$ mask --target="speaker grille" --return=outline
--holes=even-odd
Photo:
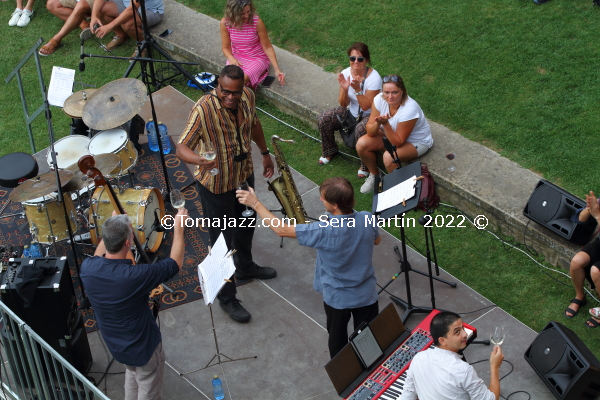
[[[530,203],[529,212],[532,217],[540,221],[545,222],[551,221],[560,207],[562,195],[550,186],[542,185],[537,188],[531,196],[529,204]]]
[[[544,374],[552,370],[561,359],[566,349],[566,343],[559,332],[554,327],[541,332],[532,345],[530,353],[529,353],[532,365],[541,373]]]

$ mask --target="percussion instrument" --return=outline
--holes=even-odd
[[[57,156],[56,156],[58,168],[63,169],[75,163],[84,155],[88,155],[88,147],[90,143],[90,139],[88,137],[81,135],[71,135],[60,139],[55,142],[54,146]],[[51,154],[51,149],[48,149],[47,160],[49,167],[53,169]]]
[[[88,178],[80,170],[76,162],[65,169],[74,173],[73,178],[63,187],[63,191],[66,192],[78,191],[86,187],[90,184]],[[115,169],[119,165],[120,159],[116,154],[107,153],[109,154],[102,154],[94,156],[97,168],[105,175]]]
[[[14,202],[24,202],[47,195],[58,190],[56,183],[56,174],[53,170],[49,172],[38,176],[32,179],[27,180],[22,183],[11,192],[9,196],[9,199]],[[59,176],[61,187],[64,187],[73,177],[73,173],[69,171],[59,171]]]
[[[16,188],[21,181],[35,177],[38,173],[38,165],[36,159],[27,153],[17,152],[15,153],[7,154],[1,157],[0,158],[0,186],[7,188]]]
[[[69,238],[69,233],[64,216],[64,209],[62,204],[58,202],[57,193],[51,193],[40,197],[22,202],[25,214],[29,222],[30,230],[37,242],[50,244],[56,241],[64,240]],[[63,196],[65,203],[72,231],[77,229],[76,211],[70,196]]]
[[[132,142],[129,140],[127,132],[123,129],[117,128],[103,131],[94,136],[90,142],[88,149],[90,154],[95,157],[100,154],[107,153],[112,153],[117,155],[120,160],[120,165],[107,173],[103,172],[108,177],[114,177],[126,174],[129,170],[135,166],[137,162],[138,154]]]
[[[82,118],[83,111],[83,107],[91,97],[98,89],[86,89],[74,93],[66,99],[63,105],[63,111],[70,117],[76,119]]]
[[[147,245],[149,251],[153,252],[157,251],[161,243],[163,236],[163,232],[156,232],[154,223],[157,217],[159,221],[165,214],[164,200],[159,190],[155,188],[149,189],[140,189],[130,188],[121,193],[115,194],[131,221],[140,243]],[[97,187],[93,194],[89,212],[89,221],[95,225],[90,227],[90,234],[93,245],[98,243],[98,238],[102,233],[102,226],[105,221],[112,216],[114,208],[104,187]]]

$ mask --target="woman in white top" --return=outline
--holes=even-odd
[[[357,151],[363,163],[367,165],[370,175],[361,188],[361,193],[367,193],[373,190],[375,177],[378,173],[376,158],[378,152],[384,152],[383,161],[389,173],[396,167],[389,153],[385,151],[382,139],[384,135],[396,147],[398,156],[402,162],[407,162],[426,153],[431,147],[433,143],[430,127],[420,107],[416,101],[409,97],[401,77],[397,75],[390,75],[383,78],[382,93],[374,98],[373,109],[366,127],[367,134],[359,139],[356,146]]]
[[[341,128],[340,118],[342,121],[348,111],[358,120],[362,112],[362,118],[355,127],[353,145],[362,136],[366,134],[365,128],[371,109],[374,97],[380,92],[382,82],[379,73],[366,65],[370,62],[370,53],[367,45],[356,41],[347,51],[350,63],[350,67],[343,70],[338,76],[338,81],[340,87],[338,101],[340,106],[323,112],[317,120],[322,142],[322,157],[318,160],[321,165],[328,164],[331,159],[338,151],[338,147],[335,141],[334,133]],[[358,178],[368,177],[367,167],[363,164],[358,172]]]

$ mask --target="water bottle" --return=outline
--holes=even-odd
[[[171,142],[168,136],[168,130],[166,125],[159,121],[158,126],[163,148],[163,154],[167,154],[170,152],[171,146]]]
[[[218,375],[214,375],[214,380],[213,378],[212,382],[215,400],[221,400],[225,398],[224,393],[222,387],[222,383],[220,379],[219,380]]]
[[[157,138],[155,130],[155,124],[152,118],[146,123],[146,129],[148,137],[148,141],[150,150],[154,152],[157,152],[159,148],[158,145]]]

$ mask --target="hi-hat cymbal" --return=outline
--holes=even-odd
[[[35,177],[22,183],[9,194],[9,199],[14,202],[23,202],[50,194],[50,193],[58,191],[56,183],[56,178],[55,171],[51,171],[49,172]],[[65,186],[73,177],[73,173],[70,171],[63,170],[59,172],[59,176],[61,187]]]
[[[120,159],[118,155],[110,153],[93,155],[95,162],[95,167],[104,175],[110,174],[115,169],[119,163]],[[91,182],[87,179],[83,179],[84,175],[80,170],[76,162],[65,169],[73,173],[73,177],[63,188],[63,192],[68,192],[80,190],[87,186]]]
[[[74,93],[66,99],[63,106],[63,110],[66,114],[72,118],[81,118],[82,116],[84,106],[91,97],[98,89],[85,89]]]
[[[91,98],[86,103],[83,108],[82,118],[85,124],[92,129],[101,130],[111,129],[123,124],[132,119],[142,108],[145,102],[147,96],[146,89],[142,81],[131,78],[122,78],[108,83],[97,90]]]

